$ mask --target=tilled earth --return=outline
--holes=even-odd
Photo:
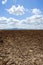
[[[5,31],[0,31],[0,65],[43,65],[43,31],[39,30],[41,31],[36,30],[38,31],[33,30],[35,31],[31,30],[21,30],[15,31],[17,30],[13,31],[14,30],[10,31],[12,30],[8,31],[9,30]]]

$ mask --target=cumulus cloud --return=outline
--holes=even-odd
[[[7,0],[2,0],[2,4],[6,4]]]
[[[36,15],[32,16],[22,20],[16,20],[18,19],[10,18],[0,17],[0,29],[12,29],[16,28],[21,29],[43,29],[43,16],[38,15],[40,16],[34,16]]]
[[[17,6],[13,5],[11,8],[7,9],[6,9],[8,13],[9,11],[9,14],[17,15],[21,15],[24,14],[25,10],[25,8],[24,7],[19,5]]]
[[[41,11],[39,9],[35,8],[33,10],[32,8],[32,13],[36,15],[41,14]]]
[[[43,15],[39,14],[36,15],[36,14],[31,15],[33,16],[27,17],[24,19],[20,20],[13,18],[0,17],[0,29],[12,29],[16,28],[21,29],[43,29]]]

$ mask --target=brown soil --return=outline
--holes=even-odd
[[[10,31],[12,30],[8,31],[9,30],[5,31],[0,31],[0,65],[43,65],[43,31],[39,30],[41,31],[36,30],[38,31],[34,30],[35,31],[31,30],[21,30],[15,31],[17,30],[13,31],[14,30]]]

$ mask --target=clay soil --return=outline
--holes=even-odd
[[[15,31],[11,30],[3,30],[1,31],[0,29],[0,65],[43,65],[43,31],[41,30],[13,30]]]

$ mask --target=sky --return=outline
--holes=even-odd
[[[43,31],[43,0],[0,0],[0,29],[42,29]]]

